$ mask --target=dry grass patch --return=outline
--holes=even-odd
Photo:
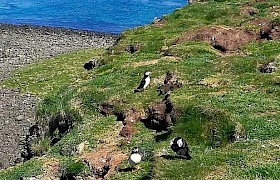
[[[214,166],[213,170],[202,179],[207,180],[220,179],[228,179],[228,173],[229,175],[228,167],[225,165],[221,165],[223,166]]]
[[[227,93],[227,91],[225,90],[219,90],[221,91],[217,91],[208,93],[208,95],[213,96],[221,96]]]
[[[257,117],[262,117],[275,115],[279,114],[279,112],[271,111],[267,111],[265,112],[256,113],[255,116]]]
[[[152,65],[157,64],[161,61],[181,61],[182,59],[183,58],[172,56],[165,56],[159,59],[145,61],[135,62],[130,63],[123,66],[124,67],[132,67],[136,68],[138,67]]]
[[[211,87],[218,87],[226,85],[227,85],[231,82],[228,80],[222,79],[214,77],[207,77],[209,78],[205,78],[200,81],[199,84],[200,85]]]
[[[133,68],[144,66],[157,64],[159,61],[160,60],[149,60],[151,61],[147,61],[135,62],[124,65],[124,67],[135,67]]]
[[[161,58],[158,60],[171,61],[177,62],[182,60],[182,58],[181,57],[171,56],[165,56]]]

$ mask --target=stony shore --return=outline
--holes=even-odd
[[[41,59],[50,58],[60,54],[82,49],[91,48],[108,47],[113,45],[118,38],[118,35],[85,31],[72,30],[60,28],[42,27],[24,25],[20,26],[4,24],[0,24],[0,82],[5,80],[10,76],[12,71],[24,67],[25,65],[33,63]],[[35,116],[36,106],[39,101],[39,98],[28,94],[21,94],[15,90],[5,89],[0,89],[0,156],[2,161],[0,163],[0,169],[6,168],[22,161],[21,154],[24,145],[23,141],[28,133],[30,127],[35,120]]]

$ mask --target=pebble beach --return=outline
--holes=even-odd
[[[0,83],[11,76],[12,71],[22,68],[27,65],[34,63],[47,58],[51,58],[60,54],[67,53],[78,50],[90,48],[110,47],[116,42],[119,36],[115,34],[94,32],[90,31],[83,31],[60,28],[44,27],[38,26],[20,25],[0,24]],[[35,116],[36,106],[40,100],[38,97],[30,94],[21,94],[19,91],[5,88],[1,88],[0,91],[0,154],[1,160],[0,165],[0,169],[6,168],[14,165],[17,163],[22,161],[21,154],[24,144],[25,137],[29,132],[29,128],[35,121]]]

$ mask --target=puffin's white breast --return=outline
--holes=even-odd
[[[129,163],[131,166],[135,166],[136,164],[140,163],[141,159],[141,155],[139,154],[132,154],[129,158]]]
[[[148,77],[145,79],[145,83],[143,88],[145,89],[149,84],[151,79],[152,78]]]

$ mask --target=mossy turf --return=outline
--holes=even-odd
[[[79,114],[81,119],[69,133],[59,142],[49,149],[47,157],[59,157],[61,164],[80,158],[72,154],[75,146],[84,141],[90,142],[88,151],[92,151],[96,146],[96,137],[108,137],[111,131],[115,131],[116,117],[112,116],[105,117],[98,114],[97,106],[103,102],[113,102],[115,111],[123,111],[133,108],[143,113],[152,102],[160,101],[163,97],[158,95],[157,90],[158,85],[163,83],[164,76],[167,71],[174,72],[184,84],[181,88],[171,92],[170,98],[179,113],[177,121],[172,129],[171,133],[156,133],[147,129],[140,122],[136,124],[137,132],[133,137],[130,144],[123,145],[120,141],[118,148],[128,154],[133,146],[138,146],[144,154],[143,161],[140,165],[141,169],[135,172],[115,172],[109,179],[187,179],[278,179],[280,175],[279,153],[280,135],[280,108],[279,104],[280,90],[280,79],[279,70],[270,74],[264,74],[257,71],[257,65],[273,61],[279,64],[280,58],[280,41],[274,40],[254,41],[242,47],[233,53],[222,54],[204,42],[192,41],[174,45],[174,39],[178,37],[184,32],[191,32],[207,25],[239,26],[252,17],[240,15],[239,10],[247,0],[210,1],[206,3],[195,3],[174,11],[171,15],[163,17],[166,22],[164,26],[156,27],[152,25],[140,27],[123,32],[122,38],[117,45],[106,50],[102,49],[86,50],[58,56],[49,60],[45,60],[15,72],[13,76],[2,84],[6,87],[19,89],[23,93],[30,93],[38,95],[42,100],[37,111],[39,117],[46,117],[61,111],[73,111]],[[175,154],[169,149],[169,140],[175,136],[180,136],[186,139],[191,149],[192,160],[184,160],[176,158]],[[21,175],[35,175],[41,172],[37,170],[30,171],[30,164],[37,159],[25,163],[8,170],[0,171],[0,179],[12,179]],[[274,0],[257,2],[250,0],[251,5],[259,10],[253,17],[264,17],[277,22],[277,17],[272,16],[271,10],[273,6],[280,6],[280,1]],[[133,90],[138,84],[144,71],[152,71],[152,80],[148,89],[143,92],[134,94]],[[236,142],[232,143],[226,138],[237,125],[245,129],[246,138]],[[83,63],[94,57],[103,60],[106,64],[89,72],[83,69]],[[207,129],[214,124],[221,128],[219,136],[221,144],[213,145]],[[86,168],[79,164],[75,164],[64,168],[79,174],[85,174]],[[125,47],[132,44],[141,46],[139,50],[133,54],[125,51]],[[164,46],[168,46],[169,51],[176,57],[164,57],[159,50]],[[123,162],[121,166],[128,167],[127,162]],[[79,172],[72,169],[77,166]],[[164,154],[169,156],[159,156]]]

